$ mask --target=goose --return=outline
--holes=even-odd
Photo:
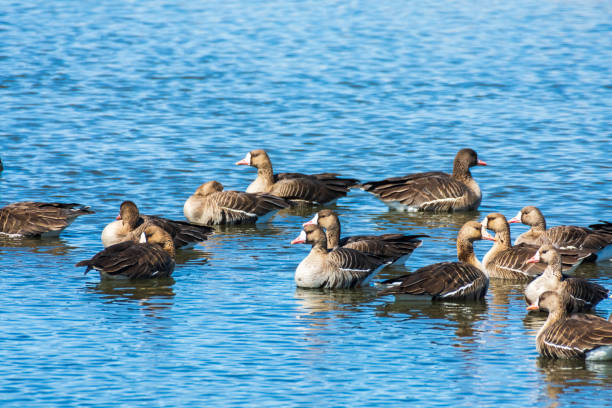
[[[482,262],[490,277],[502,279],[525,281],[530,281],[546,269],[545,265],[538,263],[527,263],[527,260],[533,256],[539,248],[535,246],[523,244],[512,246],[509,225],[505,217],[499,213],[491,213],[486,216],[481,223],[483,229],[482,233],[483,239],[495,241],[491,248],[485,255]],[[571,270],[575,269],[587,255],[578,251],[563,251],[563,263],[564,269]],[[494,238],[488,234],[487,229],[493,230],[496,233]]]
[[[359,181],[355,179],[339,178],[333,173],[324,173],[309,175],[298,173],[284,173],[274,174],[269,157],[265,150],[257,149],[249,152],[242,160],[238,161],[235,165],[248,165],[258,169],[257,177],[247,188],[246,193],[268,193],[301,204],[322,204],[329,203],[347,194],[351,186],[356,185]]]
[[[612,360],[612,323],[598,316],[580,313],[569,315],[567,310],[571,301],[569,295],[566,291],[557,292],[547,291],[540,295],[535,303],[527,307],[527,310],[541,310],[549,312],[548,318],[536,336],[536,346],[538,353],[544,357],[565,359],[566,358],[580,358],[588,360]]]
[[[570,296],[571,302],[570,306],[572,311],[577,312],[585,311],[593,307],[602,300],[608,297],[609,291],[600,285],[580,278],[567,277],[562,274],[561,256],[552,244],[544,244],[537,251],[534,256],[528,259],[526,263],[536,263],[540,262],[546,265],[544,273],[528,284],[525,290],[525,299],[528,305],[535,303],[538,297],[545,291],[566,291]]]
[[[301,261],[295,272],[295,281],[298,287],[307,288],[346,289],[367,285],[372,277],[391,262],[378,257],[371,256],[353,249],[345,248],[337,248],[328,252],[325,232],[317,225],[306,225],[298,236],[290,244],[301,244],[308,243],[312,244],[312,248],[308,256]]]
[[[434,300],[478,300],[485,297],[489,284],[489,278],[486,271],[476,257],[473,248],[473,242],[482,239],[481,233],[482,229],[481,224],[475,221],[467,221],[462,227],[458,233],[456,245],[458,262],[444,262],[432,264],[418,269],[414,273],[382,282],[391,286],[380,292],[380,295],[394,294],[412,298],[428,298]]]
[[[191,246],[199,242],[206,240],[213,230],[211,227],[192,224],[184,221],[177,221],[155,216],[141,215],[135,202],[129,201],[123,201],[120,206],[119,214],[114,222],[109,223],[104,229],[101,235],[101,239],[104,246],[107,247],[123,241],[129,241],[138,242],[143,231],[150,225],[156,225],[167,231],[173,239],[176,248]]]
[[[346,237],[340,239],[341,233],[340,221],[337,215],[333,210],[327,209],[322,209],[309,221],[302,225],[318,225],[325,229],[327,241],[327,249],[333,249],[337,247],[356,249],[355,250],[391,260],[393,264],[403,264],[414,250],[422,245],[422,241],[417,238],[428,237],[428,235],[409,235],[395,234],[371,235],[362,235]]]
[[[558,226],[546,229],[546,221],[541,211],[536,206],[526,206],[519,211],[516,216],[507,221],[511,224],[516,223],[522,223],[531,227],[528,231],[518,236],[514,244],[526,243],[536,245],[541,245],[547,241],[562,249],[578,249],[588,251],[592,254],[591,259],[604,260],[609,260],[612,256],[612,224],[605,222],[602,224],[595,224],[591,226],[596,229],[569,225]]]
[[[0,158],[0,172],[2,172],[4,168],[3,167],[2,161]]]
[[[173,272],[175,265],[175,247],[171,235],[164,229],[156,225],[148,225],[141,234],[140,242],[126,241],[112,245],[99,252],[90,259],[81,261],[76,264],[77,267],[86,266],[85,274],[92,269],[98,270],[102,279],[136,279],[169,277]]]
[[[236,191],[223,191],[223,185],[216,181],[210,181],[201,185],[196,191],[185,203],[183,208],[185,217],[191,222],[202,225],[236,224],[262,222],[266,221],[279,210],[290,206],[289,202],[283,198],[263,193],[248,193]]]
[[[479,160],[476,152],[471,149],[462,149],[455,156],[452,175],[442,172],[430,172],[410,174],[402,177],[389,178],[384,180],[368,182],[361,185],[362,189],[376,195],[386,204],[393,209],[408,211],[424,211],[447,212],[476,210],[480,204],[482,196],[479,186],[473,178],[469,169],[475,165],[487,166],[486,162]]]
[[[4,234],[13,237],[38,237],[57,236],[79,216],[86,214],[93,214],[94,212],[87,206],[75,203],[41,202],[28,202],[19,202],[10,204],[0,209],[0,235]]]

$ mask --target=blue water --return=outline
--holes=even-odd
[[[370,1],[81,2],[60,0],[51,2],[0,2],[0,154],[6,170],[0,175],[0,205],[21,200],[74,201],[92,206],[97,214],[81,217],[56,240],[0,241],[0,405],[5,406],[402,406],[484,406],[612,405],[612,365],[540,360],[535,350],[535,333],[546,317],[526,313],[520,285],[493,284],[483,304],[406,303],[376,296],[376,288],[329,292],[296,289],[292,273],[309,248],[289,245],[311,213],[282,212],[265,226],[224,229],[196,249],[180,251],[172,280],[108,284],[72,265],[101,250],[100,234],[125,199],[135,200],[143,213],[182,219],[182,204],[202,182],[215,179],[232,189],[244,189],[254,177],[253,169],[233,166],[249,149],[267,148],[277,171],[334,172],[368,181],[425,170],[450,171],[455,151],[472,146],[489,165],[472,171],[485,194],[479,212],[451,215],[395,213],[366,192],[353,191],[333,207],[341,216],[344,234],[375,232],[425,233],[431,235],[403,267],[385,270],[375,282],[455,257],[454,239],[459,226],[496,210],[512,217],[523,205],[539,205],[551,225],[584,225],[612,217],[612,3],[595,1],[438,2]],[[580,266],[576,274],[612,288],[612,263]],[[610,299],[597,306],[596,314],[605,317],[612,312]],[[480,258],[491,244],[480,241],[475,250]],[[526,229],[512,226],[515,236]]]

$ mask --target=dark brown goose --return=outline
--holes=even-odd
[[[598,316],[578,313],[569,315],[567,311],[570,300],[569,296],[565,291],[559,292],[548,291],[539,296],[537,303],[527,306],[527,310],[541,310],[549,312],[548,318],[536,336],[536,348],[543,357],[567,359],[568,358],[580,358],[590,360],[612,360],[612,323]]]
[[[247,153],[244,159],[240,160],[235,164],[252,166],[258,169],[257,178],[247,187],[246,193],[268,193],[297,203],[318,204],[328,203],[346,195],[351,187],[359,182],[355,179],[338,178],[336,173],[324,173],[309,175],[298,173],[284,173],[274,174],[271,162],[265,150],[258,149]]]
[[[580,278],[567,277],[562,274],[561,256],[557,250],[550,244],[545,244],[538,249],[533,257],[527,260],[527,263],[536,263],[540,262],[546,265],[544,273],[528,284],[525,290],[525,299],[528,305],[534,304],[542,293],[549,291],[564,291],[569,293],[571,310],[575,312],[579,312],[588,310],[604,299],[608,297],[609,291],[600,285]]]
[[[481,224],[475,221],[470,221],[463,225],[458,234],[457,241],[457,255],[459,262],[442,262],[423,267],[411,274],[382,282],[391,286],[384,290],[379,294],[384,295],[390,294],[421,298],[425,297],[434,300],[477,300],[485,297],[489,283],[489,277],[475,255],[473,248],[473,242],[482,239],[481,232],[482,228]]]
[[[0,160],[0,172],[4,171],[3,170],[3,166],[1,158]]]
[[[483,228],[482,235],[484,239],[493,240],[495,243],[483,258],[483,264],[492,279],[493,278],[528,281],[543,273],[546,268],[544,264],[536,263],[527,263],[527,260],[533,256],[539,248],[535,246],[523,244],[512,246],[509,225],[506,219],[502,214],[496,213],[491,213],[485,217],[481,223]],[[562,261],[564,270],[572,270],[576,268],[588,254],[578,251],[562,251]],[[491,237],[485,229],[489,229],[495,232],[495,238]]]
[[[204,225],[236,224],[262,222],[266,221],[279,210],[291,206],[288,201],[280,197],[263,193],[247,193],[235,191],[223,191],[223,185],[215,181],[211,181],[201,185],[191,197],[184,203],[184,215],[191,222]]]
[[[561,249],[577,249],[588,251],[594,255],[589,260],[609,260],[612,256],[612,224],[606,222],[592,225],[592,229],[577,226],[567,225],[558,226],[546,229],[546,221],[540,210],[534,206],[526,206],[520,210],[516,216],[508,221],[510,224],[515,223],[522,223],[531,227],[528,231],[522,234],[516,239],[515,244],[525,243],[536,245],[541,245],[548,242]]]
[[[33,202],[16,202],[8,205],[0,209],[0,233],[15,237],[30,237],[53,236],[58,235],[80,215],[95,213],[89,207],[74,203],[55,203]]]
[[[441,212],[468,211],[477,209],[481,201],[482,196],[479,186],[473,178],[469,168],[478,165],[486,166],[485,162],[478,159],[476,151],[469,149],[462,149],[455,156],[452,175],[442,172],[430,172],[410,174],[403,177],[390,178],[380,181],[367,182],[362,185],[363,189],[376,195],[391,208],[407,211],[432,211]]]
[[[104,246],[106,247],[120,242],[127,241],[139,242],[142,233],[149,225],[156,225],[168,232],[173,239],[176,248],[191,246],[199,242],[206,240],[208,236],[212,234],[213,229],[211,227],[192,224],[184,221],[177,221],[155,216],[141,215],[138,208],[134,202],[130,201],[125,201],[121,204],[119,214],[116,221],[109,224],[104,228],[101,238]]]
[[[391,262],[378,257],[371,256],[355,250],[346,248],[337,248],[328,252],[325,234],[318,225],[306,225],[298,237],[291,242],[291,244],[306,243],[312,244],[312,248],[308,256],[301,261],[295,272],[295,281],[298,286],[304,288],[315,288],[344,289],[367,285],[370,279],[380,270]]]
[[[406,260],[415,249],[422,245],[422,241],[418,238],[429,237],[426,235],[404,235],[400,234],[364,235],[345,237],[340,240],[341,232],[340,222],[336,213],[329,209],[322,209],[311,220],[304,224],[304,226],[312,224],[317,225],[325,229],[328,249],[333,249],[337,247],[348,248],[353,249],[389,260],[396,264],[404,263]]]
[[[99,271],[101,278],[118,279],[164,278],[170,276],[174,269],[175,265],[174,257],[175,251],[173,240],[168,232],[156,225],[150,225],[142,232],[140,242],[126,241],[107,247],[90,259],[76,263],[76,267],[87,266],[85,273],[94,268]]]

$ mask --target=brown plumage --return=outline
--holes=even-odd
[[[382,283],[390,285],[387,289],[381,291],[379,295],[388,295],[388,294],[417,296],[430,298],[434,300],[476,300],[484,298],[488,289],[489,279],[481,264],[475,256],[473,248],[473,241],[482,239],[480,222],[469,221],[460,229],[457,239],[457,256],[460,262],[442,262],[423,267],[411,274],[388,280]]]
[[[55,203],[33,202],[16,202],[8,205],[0,209],[0,233],[8,234],[16,236],[29,237],[35,237],[57,235],[64,229],[73,222],[75,218],[81,215],[94,213],[89,207],[74,203]]]
[[[522,223],[531,227],[528,231],[522,234],[516,239],[515,244],[525,243],[539,246],[545,243],[551,243],[561,249],[577,249],[590,252],[592,255],[588,260],[603,259],[608,259],[612,254],[612,224],[604,221],[602,224],[592,224],[590,228],[568,225],[557,226],[547,229],[546,225],[546,221],[541,211],[536,206],[526,206],[520,210],[516,216],[508,221],[511,223]]]
[[[214,181],[210,181],[201,185],[191,197],[184,203],[184,215],[189,221],[197,224],[206,225],[238,224],[265,221],[276,212],[291,205],[286,199],[269,194],[261,193],[248,193],[236,191],[224,191],[221,183]]]
[[[353,249],[339,248],[328,251],[325,233],[318,225],[306,225],[298,237],[291,242],[292,244],[301,243],[312,243],[312,248],[308,256],[300,262],[296,270],[295,279],[297,286],[307,288],[346,289],[365,285],[376,273],[391,262],[383,259],[366,254]]]
[[[102,242],[105,247],[115,244],[119,242],[128,241],[138,242],[142,233],[148,226],[155,225],[160,227],[170,234],[174,242],[175,247],[179,248],[206,240],[213,231],[211,227],[198,225],[183,221],[172,220],[156,216],[141,215],[136,204],[131,201],[125,201],[121,204],[119,215],[116,221],[111,223],[106,226],[102,233]]]
[[[525,290],[525,301],[530,305],[536,302],[539,296],[546,291],[564,291],[569,294],[571,311],[578,312],[589,310],[602,300],[608,297],[609,291],[600,285],[580,278],[567,277],[562,274],[561,256],[552,244],[545,244],[538,249],[533,257],[526,262],[531,263],[535,263],[540,262],[546,265],[544,273],[528,284]]]
[[[545,268],[545,264],[535,263],[527,263],[527,260],[533,256],[539,248],[536,246],[523,244],[512,246],[509,225],[506,219],[502,214],[496,213],[491,213],[485,217],[481,223],[483,227],[482,238],[496,241],[492,247],[483,258],[483,264],[489,275],[492,278],[526,281],[530,281],[536,276],[544,272]],[[588,254],[584,252],[573,250],[561,251],[562,257],[562,262],[564,270],[571,270],[577,267]],[[486,229],[494,230],[495,234],[494,240],[486,231]]]
[[[547,320],[536,336],[536,348],[542,356],[552,358],[585,358],[589,360],[607,360],[612,359],[612,323],[596,315],[576,314],[568,315],[567,309],[570,298],[566,291],[559,292],[547,291],[540,295],[537,302],[526,309],[531,310],[541,310],[549,312]]]
[[[372,235],[362,235],[340,238],[341,234],[341,228],[339,219],[337,215],[333,210],[327,209],[322,209],[311,220],[303,225],[316,224],[325,229],[327,241],[327,248],[332,249],[338,247],[355,249],[355,250],[384,258],[395,263],[401,263],[405,261],[415,249],[422,245],[422,241],[418,238],[427,237],[429,235],[410,235],[394,234]]]
[[[267,193],[299,203],[318,204],[323,204],[344,196],[348,193],[350,187],[358,183],[356,179],[339,178],[333,173],[324,173],[309,175],[298,173],[284,173],[274,174],[271,162],[265,150],[258,149],[250,152],[236,164],[253,166],[258,169],[257,178],[247,187],[246,193]]]
[[[108,247],[98,253],[90,259],[76,263],[76,267],[87,266],[85,273],[94,268],[99,271],[101,278],[118,279],[128,279],[161,278],[170,276],[174,270],[175,264],[174,258],[175,254],[175,249],[172,238],[168,232],[155,225],[149,225],[142,233],[141,242],[125,241]]]
[[[398,177],[364,183],[361,187],[366,191],[373,193],[392,208],[410,211],[432,211],[441,212],[468,211],[477,209],[481,201],[482,196],[479,186],[472,177],[469,168],[478,165],[486,165],[484,161],[479,160],[475,151],[471,149],[462,149],[455,156],[452,175],[442,172],[431,172],[410,174],[403,177]]]

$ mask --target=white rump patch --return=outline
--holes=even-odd
[[[605,345],[607,346],[602,346],[590,351],[586,353],[586,360],[595,361],[600,360],[612,360],[612,345]]]

